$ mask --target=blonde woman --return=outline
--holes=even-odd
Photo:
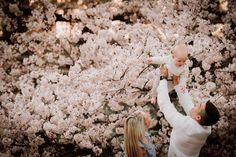
[[[125,140],[125,150],[127,157],[156,157],[156,152],[155,147],[151,142],[151,140],[147,131],[150,125],[151,120],[150,115],[150,114],[140,111],[136,111],[135,113],[127,118],[125,124],[125,132],[124,136]]]

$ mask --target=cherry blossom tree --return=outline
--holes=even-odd
[[[236,62],[235,56],[236,52],[236,21],[234,0],[197,1],[181,0],[176,1],[168,0],[149,1],[133,0],[100,0],[96,1],[84,0],[25,0],[21,1],[12,0],[5,2],[0,2],[0,123],[0,156],[65,156],[69,155],[80,156],[111,156],[119,157],[124,156],[124,122],[126,117],[136,110],[140,109],[150,112],[153,119],[150,130],[152,139],[160,156],[165,156],[168,149],[171,128],[157,106],[150,104],[150,91],[156,67],[145,64],[146,58],[150,56],[170,54],[174,45],[183,42],[187,44],[190,50],[189,60],[190,74],[188,84],[189,91],[195,103],[203,103],[210,99],[219,108],[221,116],[220,121],[213,127],[213,131],[202,150],[200,156],[234,156],[235,150],[234,134],[236,114],[235,103],[236,98],[235,94],[236,88],[235,76]],[[178,102],[177,97],[170,97],[174,102]],[[176,107],[182,112],[181,106]]]

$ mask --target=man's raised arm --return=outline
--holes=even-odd
[[[174,87],[176,92],[178,96],[180,105],[184,108],[186,114],[189,115],[190,113],[190,111],[194,106],[191,96],[189,94],[187,89],[185,89],[187,88],[180,85],[182,84],[180,84]]]
[[[186,116],[183,115],[179,113],[171,102],[168,93],[167,81],[168,80],[164,79],[162,81],[161,79],[158,89],[158,103],[160,107],[160,109],[163,113],[166,119],[170,124],[173,128],[178,128],[182,126],[183,125],[178,125],[185,122]]]

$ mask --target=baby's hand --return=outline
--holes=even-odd
[[[146,63],[148,64],[152,64],[152,58],[150,56],[148,59],[147,57]]]
[[[154,104],[156,104],[157,100],[157,97],[153,96],[151,99],[151,103]]]

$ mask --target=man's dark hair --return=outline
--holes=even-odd
[[[219,112],[215,105],[209,101],[208,100],[205,107],[205,111],[201,112],[200,114],[202,117],[202,119],[200,123],[202,125],[209,126],[213,125],[218,121],[220,116],[219,113]]]

